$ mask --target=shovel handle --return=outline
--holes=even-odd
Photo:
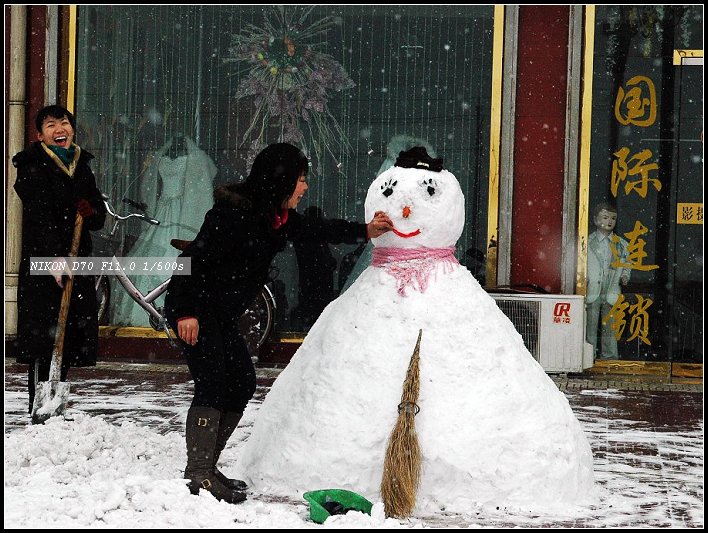
[[[49,380],[59,382],[62,363],[65,332],[73,284],[73,276],[67,279],[64,285],[60,307],[54,347],[50,369]],[[83,217],[77,211],[69,258],[73,258],[77,256],[79,246],[81,237],[83,222]]]

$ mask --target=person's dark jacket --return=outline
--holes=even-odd
[[[201,317],[208,313],[220,320],[237,320],[253,301],[267,280],[270,265],[276,254],[284,248],[288,240],[295,241],[308,238],[315,238],[326,242],[354,244],[366,240],[366,225],[362,223],[304,217],[292,209],[289,210],[287,222],[278,229],[274,229],[270,218],[258,212],[247,198],[240,195],[233,183],[216,188],[214,195],[215,202],[213,208],[207,212],[204,222],[197,236],[179,257],[191,257],[191,276],[177,275],[172,277],[165,302],[166,315],[174,328],[177,319],[184,317]]]
[[[105,222],[105,208],[88,162],[94,157],[82,149],[72,178],[61,169],[38,141],[27,149],[15,155],[12,161],[17,170],[17,179],[14,188],[22,202],[22,251],[18,283],[17,362],[29,363],[36,358],[50,359],[54,347],[62,290],[51,275],[30,275],[30,257],[68,257],[70,253],[78,200],[87,199],[95,211],[93,215],[84,219],[78,256],[90,256],[92,251],[90,230],[99,230]],[[72,366],[91,366],[96,364],[98,333],[97,308],[93,276],[75,274],[65,335],[63,357]]]

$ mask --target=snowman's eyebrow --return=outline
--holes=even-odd
[[[437,182],[432,178],[428,178],[430,179],[425,179],[419,184],[423,187],[427,189],[426,190],[430,196],[436,195],[435,194],[438,187]]]
[[[390,179],[380,186],[383,192],[381,193],[386,197],[390,196],[393,192],[393,186],[394,188],[397,184],[397,180],[393,181]]]

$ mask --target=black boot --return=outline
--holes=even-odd
[[[198,494],[200,489],[208,490],[217,500],[221,500],[231,503],[238,503],[246,500],[246,494],[242,492],[231,490],[217,479],[213,471],[214,457],[221,413],[216,409],[205,407],[191,407],[188,412],[186,424],[187,463],[184,478],[190,480],[188,485],[192,494]]]
[[[219,471],[216,465],[223,450],[228,440],[236,428],[241,418],[243,413],[239,412],[223,412],[221,416],[214,454],[214,473],[216,478],[225,486],[233,490],[240,491],[244,491],[248,489],[248,485],[244,481],[236,479],[229,478]]]

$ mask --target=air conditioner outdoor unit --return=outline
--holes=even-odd
[[[553,373],[580,372],[592,365],[592,355],[588,356],[585,339],[584,295],[513,294],[490,293],[500,308],[511,321],[524,340],[526,347],[546,372]]]

